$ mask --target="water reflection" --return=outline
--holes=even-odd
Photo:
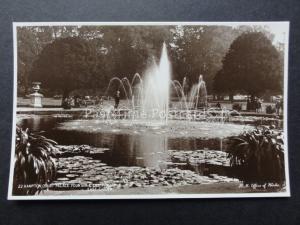
[[[167,149],[168,151],[168,141],[166,136],[150,135],[143,135],[139,136],[130,136],[129,139],[130,144],[129,147],[129,151],[133,151],[135,152],[136,160],[136,166],[155,167],[157,168],[163,165],[160,163],[166,160],[168,156]]]
[[[20,120],[18,124],[23,128],[28,128],[34,131],[44,131],[45,136],[54,140],[61,145],[82,145],[84,144],[96,147],[110,148],[111,149],[98,156],[103,162],[111,166],[133,166],[163,168],[167,167],[166,161],[168,160],[168,150],[186,150],[207,149],[220,150],[220,140],[216,138],[212,139],[194,138],[170,138],[166,135],[148,134],[139,134],[133,135],[113,133],[91,133],[75,130],[64,130],[56,129],[59,124],[60,123],[71,119],[67,118],[57,118],[49,116],[38,116],[40,117],[26,118]],[[197,168],[193,168],[193,170],[199,170],[199,172],[204,170]]]
[[[163,137],[147,135],[143,136],[135,135],[113,134],[105,134],[91,135],[95,137],[94,138],[93,145],[97,147],[107,147],[111,150],[105,152],[101,157],[101,160],[109,165],[114,166],[130,166],[153,167],[159,167],[159,162],[166,158],[167,154],[167,138]]]

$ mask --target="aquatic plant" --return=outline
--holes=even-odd
[[[46,184],[49,184],[55,178],[56,174],[56,163],[53,157],[58,149],[55,147],[57,143],[54,141],[46,138],[39,133],[32,133],[27,130],[23,130],[17,126],[16,131],[16,143],[15,154],[14,173],[13,190],[14,194],[21,195],[33,195],[40,192]]]
[[[230,165],[237,168],[239,172],[238,174],[238,178],[243,181],[244,185],[252,186],[253,184],[262,185],[276,184],[282,186],[285,180],[284,167],[284,153],[282,132],[265,127],[261,128],[256,128],[255,130],[246,132],[236,137],[231,138],[227,149],[230,160]]]

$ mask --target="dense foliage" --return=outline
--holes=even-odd
[[[239,172],[238,178],[243,181],[245,185],[250,185],[256,184],[261,185],[278,184],[282,186],[285,180],[283,138],[281,132],[265,127],[261,129],[256,129],[250,132],[246,132],[237,137],[231,138],[230,143],[227,150],[229,154],[230,162],[231,166],[237,168]]]
[[[54,179],[56,175],[56,163],[53,157],[57,149],[55,148],[56,143],[52,140],[48,139],[41,135],[36,133],[31,133],[27,130],[25,131],[18,127],[17,126],[16,133],[16,148],[15,153],[14,174],[13,189],[13,193],[17,195],[32,195],[42,190],[42,185],[50,183]]]
[[[182,82],[183,78],[187,77],[187,90],[197,81],[201,73],[204,77],[208,91],[212,93],[213,82],[216,72],[222,68],[222,60],[234,39],[244,32],[258,28],[247,26],[235,28],[228,26],[47,26],[33,27],[18,27],[18,89],[19,95],[30,94],[31,81],[42,81],[42,93],[48,90],[50,97],[56,91],[62,94],[61,85],[67,85],[63,89],[67,91],[73,89],[88,89],[103,94],[111,78],[115,76],[120,77],[127,76],[130,80],[135,73],[143,74],[144,70],[154,60],[158,61],[163,41],[167,44],[169,56],[172,63],[172,70],[173,78]],[[268,31],[262,30],[265,34],[272,38]],[[74,58],[74,62],[67,62],[70,57]],[[63,80],[61,76],[67,76]]]
[[[61,91],[66,99],[72,90],[93,85],[93,75],[95,74],[97,63],[96,52],[90,43],[82,39],[75,37],[71,37],[69,38],[57,39],[52,43],[48,45],[43,49],[38,58],[34,63],[30,76],[31,80],[39,81],[46,85],[46,87]]]
[[[214,84],[214,88],[217,92],[230,94],[241,93],[245,93],[251,95],[252,97],[257,96],[261,96],[266,90],[273,91],[273,93],[281,93],[283,78],[283,65],[281,56],[279,52],[268,38],[261,32],[247,32],[244,33],[234,40],[230,47],[228,52],[223,60],[223,66],[216,75]]]

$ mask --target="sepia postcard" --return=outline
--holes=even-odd
[[[288,162],[288,151],[287,118],[289,22],[37,22],[27,23],[17,22],[13,24],[14,44],[14,103],[10,177],[8,199],[13,200],[57,199],[130,199],[163,198],[290,197]]]

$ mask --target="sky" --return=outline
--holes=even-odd
[[[287,40],[284,40],[288,37],[286,37],[287,33],[286,28],[278,24],[271,24],[267,25],[267,28],[269,28],[271,33],[275,34],[273,42],[276,43],[283,43]]]
[[[267,23],[261,22],[263,23],[255,23],[255,25],[253,25],[250,23],[245,25],[253,26],[257,26],[257,25],[261,26],[272,33],[274,36],[273,44],[277,45],[277,44],[286,42],[288,38],[288,28],[287,23],[277,22],[265,22]],[[233,24],[232,27],[237,27],[244,24],[240,24],[236,23],[238,24]]]

